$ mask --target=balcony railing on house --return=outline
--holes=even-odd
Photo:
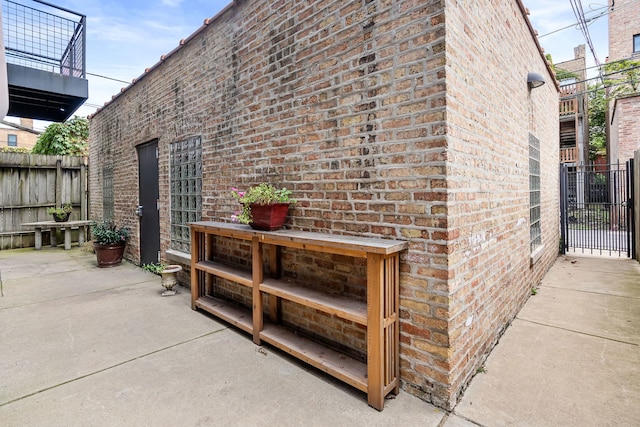
[[[561,148],[560,151],[560,162],[563,163],[573,163],[578,162],[578,151],[577,147],[571,147],[569,148]]]
[[[559,103],[559,112],[560,116],[562,116],[574,114],[577,112],[577,101],[576,97],[571,99],[561,99]]]
[[[577,84],[568,84],[566,85],[560,86],[559,116],[575,115],[578,111],[578,107]]]
[[[560,97],[563,98],[572,96],[576,96],[577,92],[577,86],[574,82],[573,84],[569,84],[560,86]]]
[[[19,1],[3,0],[2,7],[2,20],[9,87],[9,115],[21,117],[55,121],[64,121],[88,98],[88,83],[86,79],[86,16],[40,0],[23,0]]]

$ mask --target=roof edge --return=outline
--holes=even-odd
[[[146,68],[143,74],[133,79],[131,83],[125,87],[121,88],[120,92],[112,96],[111,100],[104,103],[103,107],[98,108],[94,113],[88,116],[90,119],[104,108],[137,83],[142,80],[152,71],[159,67],[166,60],[181,49],[185,45],[187,44],[211,24],[218,20],[223,15],[236,6],[239,0],[232,0],[230,3],[212,17],[205,19],[202,25],[186,38],[180,40],[178,46],[166,54],[161,55],[160,60],[150,67]]]
[[[540,55],[544,62],[549,73],[549,75],[553,77],[554,85],[559,93],[559,83],[556,78],[552,66],[546,58],[544,52],[544,50],[540,44],[538,39],[537,32],[532,25],[529,16],[529,9],[526,8],[521,0],[516,0],[516,2],[519,7],[521,11],[536,45],[540,54]]]
[[[179,45],[168,53],[161,56],[160,60],[150,67],[145,69],[144,73],[133,79],[128,86],[121,88],[120,92],[112,96],[111,100],[104,103],[103,107],[99,108],[92,114],[88,116],[90,119],[104,108],[137,83],[145,78],[147,74],[159,67],[167,59],[177,52],[210,25],[219,19],[230,10],[234,8],[241,0],[232,0],[230,3],[212,17],[204,20],[203,25],[186,38],[180,40]],[[522,0],[516,0],[517,5],[521,11],[540,54],[541,57],[544,62],[550,76],[553,76],[553,83],[559,93],[560,88],[551,65],[544,55],[544,50],[540,44],[537,36],[537,32],[533,27],[529,18],[529,11],[524,5]]]

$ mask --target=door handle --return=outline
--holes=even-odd
[[[143,206],[138,206],[135,212],[137,216],[142,217],[143,215]]]

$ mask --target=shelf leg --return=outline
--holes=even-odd
[[[367,315],[368,319],[367,330],[367,347],[368,358],[367,362],[368,378],[368,401],[369,405],[381,411],[384,407],[384,331],[382,305],[383,303],[383,282],[382,259],[381,255],[369,253],[367,256]]]
[[[393,391],[394,395],[398,395],[400,388],[400,367],[399,344],[400,332],[399,315],[399,301],[400,297],[399,292],[399,279],[400,275],[399,262],[399,256],[396,252],[389,261],[393,272],[389,282],[385,286],[392,286],[394,290],[390,293],[393,297],[392,308],[392,313],[395,317],[394,335],[393,336],[394,342],[386,344],[393,348],[394,355],[393,353],[395,379],[396,385]]]
[[[199,260],[200,254],[200,247],[199,242],[201,233],[191,228],[191,264],[190,268],[191,284],[191,306],[192,310],[196,310],[196,302],[199,297],[199,289],[200,285],[198,280],[200,275],[198,270],[196,269],[196,265]]]
[[[281,246],[271,245],[269,248],[269,269],[270,277],[276,279],[280,279],[281,275]],[[269,294],[269,313],[270,321],[274,324],[280,324],[280,317],[281,299],[275,295]]]
[[[213,260],[214,258],[213,254],[214,242],[214,236],[210,234],[205,234],[206,243],[206,247],[205,254],[203,258],[207,260]],[[205,295],[213,295],[213,285],[214,277],[210,274],[206,274],[205,283]]]
[[[255,344],[261,345],[260,334],[263,328],[263,305],[261,292],[259,287],[263,280],[262,245],[257,237],[252,237],[252,275],[253,279],[252,286],[253,314],[253,340]]]

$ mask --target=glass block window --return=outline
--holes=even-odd
[[[103,219],[114,219],[114,191],[113,187],[114,183],[113,172],[113,165],[105,165],[103,168],[102,186],[103,194]]]
[[[17,135],[15,134],[8,134],[8,136],[7,145],[11,147],[17,147]]]
[[[170,181],[171,203],[171,248],[186,253],[190,253],[190,232],[188,222],[201,221],[202,201],[202,154],[201,137],[199,136],[170,144]]]
[[[530,205],[530,243],[532,252],[542,244],[541,229],[541,191],[540,168],[540,145],[539,140],[530,134],[529,137],[529,161]]]

